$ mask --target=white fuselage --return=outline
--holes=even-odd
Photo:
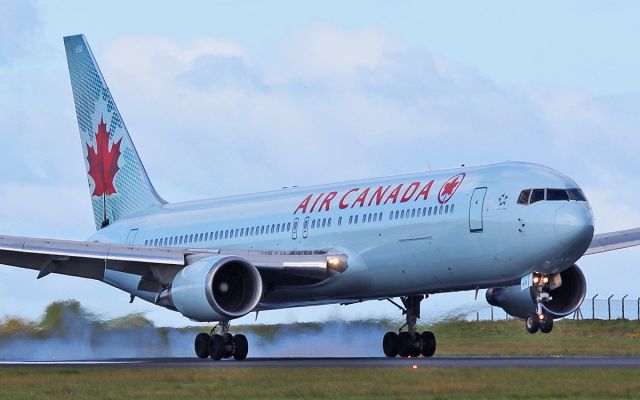
[[[97,232],[90,240],[142,245],[199,248],[294,250],[336,249],[349,256],[349,268],[343,273],[315,285],[271,287],[265,294],[260,304],[261,309],[343,302],[509,285],[517,283],[522,276],[533,271],[552,273],[566,269],[582,256],[591,242],[594,229],[591,210],[587,201],[541,201],[531,204],[517,204],[518,196],[524,189],[543,188],[568,189],[579,187],[571,179],[549,168],[533,164],[509,162],[485,166],[471,167],[318,186],[160,206],[116,222]],[[105,282],[152,302],[156,293],[137,291],[138,276],[107,270]]]

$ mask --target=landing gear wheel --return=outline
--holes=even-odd
[[[209,357],[209,345],[210,335],[206,333],[200,333],[196,336],[194,346],[195,352],[198,358],[204,359]]]
[[[222,335],[224,342],[224,349],[223,353],[222,358],[228,358],[232,357],[233,353],[233,335],[229,333],[224,333],[226,334]]]
[[[412,341],[412,345],[410,349],[409,356],[412,357],[419,357],[421,353],[421,346],[420,335],[416,332],[414,340]]]
[[[537,313],[531,313],[525,322],[526,331],[532,334],[536,333],[540,328],[540,322],[539,317]]]
[[[545,318],[541,321],[540,322],[540,332],[541,332],[546,334],[551,332],[553,328],[553,320],[550,316],[546,315],[545,314]]]
[[[435,354],[436,348],[436,339],[433,333],[429,331],[424,331],[420,336],[422,344],[421,352],[424,357],[431,357]]]
[[[223,336],[218,334],[215,334],[210,337],[208,349],[209,351],[209,355],[213,360],[217,361],[223,358],[224,353],[225,349],[225,344]]]
[[[232,342],[233,344],[233,355],[234,359],[240,361],[246,359],[248,352],[248,341],[245,335],[239,334],[233,336]]]
[[[413,345],[413,338],[409,332],[401,332],[398,336],[398,355],[401,357],[407,357],[410,355]]]
[[[398,335],[394,332],[387,332],[384,336],[382,345],[384,354],[388,357],[392,358],[398,356]]]

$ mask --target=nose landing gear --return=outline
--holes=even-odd
[[[217,326],[213,328],[210,334],[204,333],[200,333],[195,337],[194,349],[198,358],[210,358],[216,361],[226,358],[233,358],[239,361],[246,359],[248,352],[248,342],[247,337],[241,334],[233,335],[228,332],[229,326],[229,321],[221,321]],[[219,326],[222,333],[217,334],[216,331]]]
[[[550,333],[553,328],[553,317],[544,311],[543,304],[553,299],[546,290],[551,290],[561,285],[560,274],[549,275],[535,274],[533,276],[533,288],[535,292],[536,312],[532,313],[525,321],[525,329],[532,334],[538,332],[538,330],[543,333]]]
[[[432,332],[428,331],[420,333],[416,332],[417,319],[420,318],[420,303],[426,296],[418,295],[420,296],[411,296],[401,297],[402,307],[391,299],[386,299],[400,309],[406,317],[406,323],[399,329],[399,333],[393,332],[387,332],[383,338],[383,352],[388,357],[417,357],[422,354],[425,358],[433,356],[436,350],[436,341],[435,336]]]

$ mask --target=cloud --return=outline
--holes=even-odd
[[[2,5],[2,12],[0,15],[0,68],[4,64],[9,64],[16,57],[23,55],[29,49],[34,37],[34,33],[38,29],[39,21],[38,12],[32,0],[3,0]]]
[[[622,97],[595,97],[586,92],[548,87],[500,86],[478,71],[416,47],[375,28],[349,30],[327,25],[318,25],[292,32],[260,53],[252,53],[235,42],[217,38],[179,40],[158,36],[124,36],[103,44],[90,43],[148,171],[161,194],[170,201],[274,189],[284,186],[313,184],[455,166],[509,160],[531,161],[549,165],[578,180],[592,201],[599,231],[627,228],[639,224],[635,195],[640,192],[637,161],[640,95],[632,93]],[[11,90],[0,92],[0,168],[5,171],[0,179],[2,233],[81,238],[91,232],[91,215],[71,96],[61,49],[59,55],[40,54],[27,69],[0,69],[0,82]],[[45,60],[54,59],[51,69],[42,72]]]

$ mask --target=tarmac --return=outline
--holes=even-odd
[[[350,368],[370,367],[377,368],[547,368],[551,367],[574,368],[613,368],[640,368],[640,357],[444,357],[422,358],[382,358],[248,358],[243,361],[227,360],[215,361],[208,359],[186,358],[143,358],[121,359],[86,360],[42,361],[0,361],[0,368],[15,367],[71,367],[75,368],[98,367],[121,368],[231,368],[262,367],[305,367]]]

